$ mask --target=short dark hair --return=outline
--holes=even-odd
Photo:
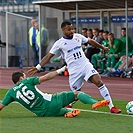
[[[108,31],[104,31],[102,32],[108,34],[110,32]]]
[[[92,29],[88,29],[89,32],[92,32]]]
[[[102,30],[99,30],[99,34],[101,31],[103,34],[104,30],[100,29]]]
[[[86,28],[82,28],[82,30],[88,31],[88,29]]]
[[[66,20],[67,21],[62,22],[61,27],[62,28],[66,26],[67,25],[71,25],[72,23],[71,22]]]
[[[12,80],[14,83],[15,85],[19,80],[21,79],[19,78],[24,76],[24,72],[22,71],[15,71],[12,75]]]
[[[126,31],[126,28],[124,27],[120,29]]]

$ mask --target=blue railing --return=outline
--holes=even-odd
[[[32,12],[38,10],[35,6],[36,5],[31,3],[37,1],[42,1],[40,0],[1,0],[0,3],[0,10],[12,12],[24,12],[22,11],[30,12],[31,11]]]
[[[5,5],[3,6],[10,5],[21,5],[30,4],[35,1],[42,1],[40,0],[3,0],[1,1],[0,2],[0,6]]]

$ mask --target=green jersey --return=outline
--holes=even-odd
[[[108,47],[109,43],[108,45],[108,40],[106,39],[107,40],[102,40],[102,46],[107,47]],[[99,50],[103,53],[105,52],[101,49]]]
[[[113,43],[113,45],[111,47],[109,44],[109,50],[108,54],[118,54],[121,50],[121,45],[123,45],[122,41],[118,39],[114,38]]]
[[[108,39],[102,41],[102,45],[105,47],[108,47]]]
[[[131,39],[128,35],[128,52],[132,52],[133,48],[133,44]],[[123,36],[121,39],[124,44],[123,47],[123,51],[126,51],[126,36]]]
[[[16,101],[22,105],[27,109],[34,113],[38,116],[44,116],[46,111],[47,111],[49,104],[52,98],[52,95],[51,94],[43,93],[35,86],[38,84],[39,84],[39,78],[37,77],[30,77],[32,78],[27,78],[19,82],[11,89],[7,92],[3,100],[2,99],[2,104],[6,106],[10,103],[14,101]]]

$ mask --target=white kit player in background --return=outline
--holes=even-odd
[[[84,83],[84,81],[89,82],[91,81],[93,83],[97,86],[100,93],[105,100],[110,100],[109,108],[111,113],[115,113],[117,114],[121,112],[121,110],[117,108],[113,105],[111,97],[107,88],[101,79],[100,75],[98,73],[93,67],[93,65],[89,62],[84,53],[81,46],[83,43],[87,43],[93,46],[103,49],[104,51],[108,51],[108,47],[104,47],[100,44],[95,41],[96,40],[89,39],[80,34],[76,33],[73,33],[73,27],[70,21],[65,21],[61,24],[61,28],[63,33],[63,37],[56,41],[51,49],[47,55],[43,57],[43,58],[39,64],[35,67],[31,67],[28,71],[28,74],[32,75],[42,68],[41,67],[45,65],[53,56],[59,52],[60,52],[66,63],[68,68],[69,76],[69,82],[71,91],[80,91]]]

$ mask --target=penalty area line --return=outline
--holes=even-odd
[[[93,113],[102,114],[114,115],[128,117],[133,117],[133,115],[123,114],[116,114],[108,112],[99,111],[89,110],[79,109],[80,111],[85,112],[89,112]]]

